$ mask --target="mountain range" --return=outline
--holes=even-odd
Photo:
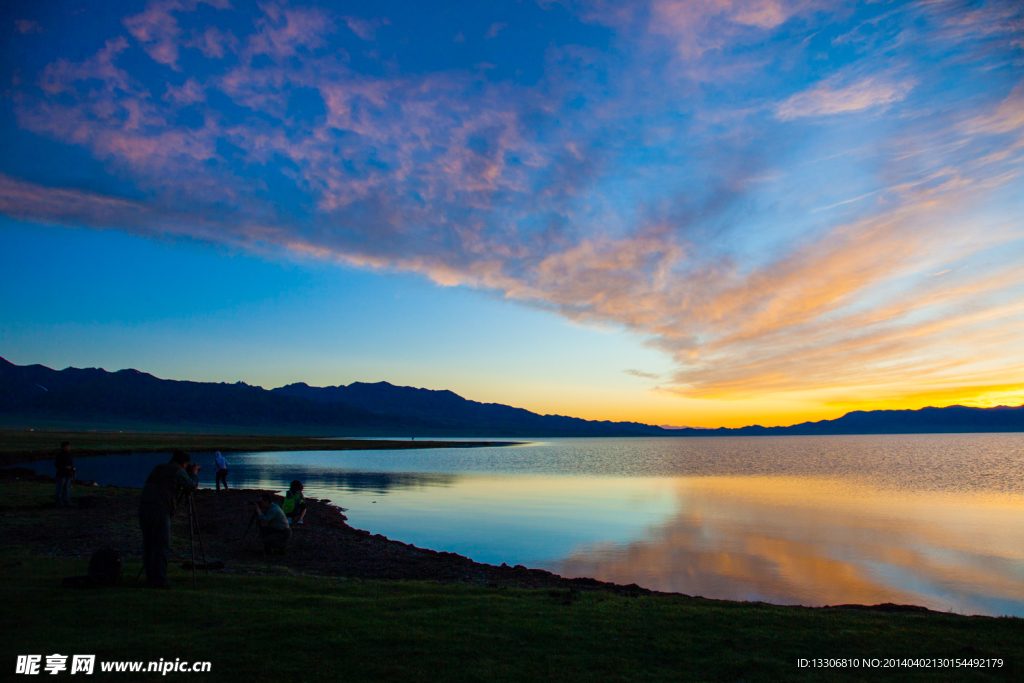
[[[166,380],[132,369],[110,372],[98,368],[56,370],[40,365],[18,366],[0,358],[0,417],[6,426],[30,427],[34,426],[141,430],[274,433],[350,436],[467,436],[485,434],[493,436],[633,436],[662,434],[662,428],[633,422],[592,421],[556,415],[541,415],[509,406],[470,401],[450,392],[394,386],[388,383],[357,383],[340,387],[315,388],[301,383],[270,390],[240,382],[233,384]]]
[[[902,433],[1001,432],[1024,431],[1024,406],[983,408],[959,406],[913,410],[854,411],[836,419],[779,427],[750,426],[733,429],[670,429],[633,422],[594,421],[557,415],[543,415],[505,405],[468,400],[450,391],[397,386],[384,382],[370,383],[356,382],[347,386],[313,387],[301,382],[269,390],[239,382],[234,384],[167,380],[132,369],[109,372],[99,368],[54,370],[41,365],[18,366],[0,357],[0,425],[8,427],[270,433],[342,436],[508,436],[531,437],[580,436],[731,436]]]

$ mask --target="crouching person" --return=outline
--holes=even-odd
[[[282,553],[291,535],[291,531],[288,519],[281,507],[274,503],[272,495],[268,493],[263,493],[255,507],[261,523],[260,529],[264,544],[264,549],[267,554],[272,554],[276,550]]]

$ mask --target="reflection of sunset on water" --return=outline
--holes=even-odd
[[[715,597],[815,605],[825,604],[898,602],[925,605],[934,609],[997,614],[1024,613],[1024,498],[1010,494],[898,492],[808,477],[707,477],[674,479],[678,507],[674,515],[646,530],[641,539],[626,544],[602,543],[576,548],[555,570],[567,576],[587,576],[619,583],[637,582],[649,588]]]
[[[240,486],[282,490],[296,477],[305,483],[307,495],[344,506],[352,526],[418,546],[461,554],[479,562],[525,566],[687,594],[812,605],[893,601],[969,613],[1024,615],[1024,433],[664,439],[557,439],[511,448],[233,454],[232,480]],[[138,485],[166,454],[77,458],[79,476],[117,485]]]

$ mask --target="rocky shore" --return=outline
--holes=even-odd
[[[341,509],[325,500],[307,499],[309,508],[303,525],[296,525],[284,555],[264,556],[256,527],[246,532],[252,513],[251,503],[262,491],[233,489],[219,492],[201,488],[195,495],[195,504],[207,562],[222,561],[225,568],[213,571],[232,573],[293,573],[339,576],[361,579],[410,580],[473,584],[494,587],[547,588],[568,591],[599,590],[628,595],[655,594],[634,584],[625,586],[584,578],[567,579],[546,571],[518,566],[480,564],[458,554],[424,549],[351,527]],[[82,558],[84,567],[92,553],[104,545],[116,549],[126,561],[135,562],[141,558],[141,535],[137,523],[138,489],[94,486],[91,482],[76,482],[75,498],[80,504],[73,508],[55,508],[52,503],[32,506],[3,506],[0,512],[6,531],[6,544],[23,546],[38,554]],[[172,563],[190,561],[188,511],[181,505],[173,518]],[[0,480],[9,483],[48,483],[54,479],[25,468],[0,469]],[[196,538],[196,558],[199,562],[200,546]]]

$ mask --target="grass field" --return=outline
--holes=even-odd
[[[94,654],[98,661],[210,661],[209,674],[168,673],[171,679],[314,681],[527,681],[640,681],[903,680],[946,681],[1021,680],[1024,648],[1024,621],[1013,618],[970,618],[956,615],[886,613],[838,609],[811,609],[661,596],[622,597],[600,592],[535,591],[407,582],[382,582],[296,576],[199,575],[199,588],[191,589],[190,574],[176,568],[170,576],[179,586],[169,590],[146,589],[133,580],[139,565],[128,564],[120,587],[83,590],[60,588],[60,577],[85,572],[85,561],[36,556],[9,547],[0,554],[0,597],[10,628],[2,642],[4,668],[13,673],[18,654]],[[907,658],[1003,658],[1003,668],[885,669],[800,669],[799,658]],[[157,680],[156,674],[101,673],[94,675],[118,680]]]
[[[669,597],[619,597],[600,592],[574,593],[282,576],[201,576],[198,591],[185,586],[188,575],[178,571],[179,588],[161,591],[143,588],[130,580],[118,588],[85,590],[59,589],[61,576],[84,572],[82,562],[32,556],[7,550],[2,556],[0,599],[17,625],[3,641],[6,665],[13,672],[16,654],[95,654],[98,660],[166,660],[211,661],[212,669],[202,680],[365,681],[437,680],[473,681],[573,680],[577,681],[738,680],[1020,680],[1024,627],[1019,619],[974,619],[953,615],[891,614],[845,610],[817,610]],[[820,657],[890,658],[894,657],[1003,658],[1003,669],[799,669],[797,659]],[[119,680],[153,680],[153,676],[122,673],[108,675]],[[126,574],[133,577],[137,566],[127,565]]]

